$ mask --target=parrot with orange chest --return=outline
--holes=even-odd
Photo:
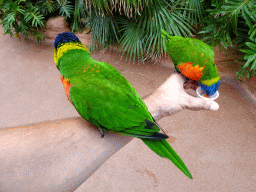
[[[73,33],[66,32],[58,35],[54,41],[54,61],[61,74],[61,79],[68,99],[74,106],[78,112],[83,118],[96,126],[101,132],[106,131],[115,132],[120,134],[139,138],[153,151],[160,156],[170,160],[187,176],[192,179],[192,176],[184,163],[167,141],[168,136],[163,133],[159,133],[160,129],[149,112],[146,105],[136,91],[120,72],[109,64],[104,62],[96,61],[92,59],[88,50]]]
[[[174,64],[176,70],[181,73],[186,77],[193,80],[197,81],[199,85],[207,96],[213,95],[218,89],[220,85],[220,79],[218,71],[214,61],[214,52],[212,48],[208,45],[201,41],[197,39],[191,38],[186,38],[178,36],[172,36],[162,29],[162,35],[165,40],[167,52],[172,60]]]

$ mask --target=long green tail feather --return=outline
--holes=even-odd
[[[192,179],[192,176],[184,163],[178,155],[165,139],[161,140],[154,140],[146,139],[142,139],[143,142],[152,150],[160,156],[166,158],[170,159],[174,164],[175,165],[187,176],[191,179]]]

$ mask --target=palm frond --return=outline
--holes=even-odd
[[[183,16],[184,16],[189,20],[191,24],[197,24],[197,23],[202,21],[203,15],[205,8],[205,1],[197,0],[190,0],[182,2],[183,8]]]
[[[67,17],[65,18],[70,18],[72,13],[73,13],[73,8],[74,10],[73,6],[72,6],[70,1],[64,0],[57,0],[56,3],[57,10],[58,8],[59,10],[60,15]]]
[[[93,51],[106,48],[110,45],[112,44],[116,44],[118,42],[117,29],[118,28],[115,21],[114,22],[114,18],[111,16],[98,15],[95,11],[92,11],[90,17],[88,18],[88,22],[87,26],[91,29],[92,33],[92,41],[90,49]]]
[[[130,19],[126,18],[120,18],[119,20],[120,28],[119,32],[122,32],[123,34],[121,38],[119,43],[119,47],[121,47],[123,53],[122,56],[126,53],[127,54],[127,58],[129,58],[129,63],[133,58],[133,63],[134,63],[136,58],[140,60],[139,61],[143,62],[144,57],[145,43],[145,38],[143,38],[143,32],[141,28],[133,21]]]
[[[75,2],[75,6],[73,16],[72,32],[73,32],[82,28],[83,26],[82,22],[81,22],[83,17],[84,19],[86,16],[86,10],[85,5],[83,1],[84,0],[76,0]]]

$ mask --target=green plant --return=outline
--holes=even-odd
[[[45,21],[49,18],[53,16],[60,15],[64,16],[69,21],[72,31],[80,30],[83,25],[82,18],[85,18],[85,6],[83,0],[70,1],[64,0],[17,0],[19,1],[10,0],[6,1],[2,0],[0,3],[0,14],[1,24],[4,28],[4,34],[9,34],[20,38],[19,34],[23,33],[27,39],[30,35],[39,42],[43,40],[44,37],[40,29],[44,26]]]
[[[255,45],[256,29],[256,0],[212,0],[209,9],[205,11],[209,14],[203,19],[203,29],[198,33],[204,34],[204,38],[201,40],[205,40],[209,44],[213,46],[219,45],[220,50],[222,44],[225,49],[229,46],[233,46],[233,43],[237,43],[243,49],[239,50],[245,53],[244,60],[245,64],[237,74],[239,78],[246,70],[247,77],[252,77],[253,73],[255,76],[256,66],[256,49]]]
[[[204,11],[205,11],[207,5],[205,4],[210,1],[194,0],[190,0],[186,1],[182,1],[181,4],[183,5],[182,12],[183,12],[182,14],[187,17],[190,22],[191,25],[196,25],[200,22],[201,22],[205,15]]]
[[[1,25],[3,25],[4,31],[5,34],[9,33],[12,36],[20,37],[18,34],[22,32],[25,36],[27,38],[30,34],[34,36],[34,37],[38,42],[42,40],[43,36],[39,28],[43,26],[43,23],[44,17],[40,12],[37,7],[36,7],[31,3],[33,2],[27,2],[24,0],[13,1],[9,0],[10,1],[5,2],[2,7],[0,17],[1,21]]]
[[[30,35],[34,36],[39,42],[43,37],[40,29],[48,18],[57,15],[65,16],[69,23],[72,31],[82,29],[86,23],[92,34],[92,42],[91,51],[107,48],[111,45],[116,45],[127,57],[129,61],[137,59],[142,62],[149,59],[157,61],[166,54],[165,47],[160,30],[164,29],[171,34],[183,36],[187,37],[191,36],[194,31],[190,24],[195,24],[200,21],[203,15],[204,3],[200,0],[142,0],[138,1],[132,0],[78,0],[74,1],[62,0],[21,0],[17,1],[4,1],[0,16],[5,32],[19,37],[19,33],[24,33],[26,38]],[[25,16],[30,12],[30,16]]]
[[[97,13],[95,9],[92,9],[88,15],[87,22],[88,20],[87,26],[92,32],[92,36],[91,51],[107,48],[111,45],[117,45],[119,37],[118,36],[118,26],[114,15],[102,15],[98,13]]]
[[[250,40],[252,41],[245,43],[245,48],[239,50],[245,53],[244,59],[245,63],[242,67],[241,65],[240,71],[236,73],[238,77],[238,78],[242,75],[243,79],[245,73],[247,78],[252,78],[253,75],[256,76],[256,38],[253,39]]]

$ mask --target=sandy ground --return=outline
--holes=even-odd
[[[166,159],[160,158],[149,150],[140,140],[134,140],[114,155],[97,170],[85,183],[78,188],[75,192],[91,191],[118,192],[135,191],[162,192],[175,191],[179,192],[188,191],[194,192],[223,191],[255,191],[256,187],[256,150],[256,110],[254,96],[255,86],[254,81],[250,81],[245,84],[235,79],[232,63],[230,59],[234,53],[226,54],[220,54],[216,49],[216,60],[222,76],[222,83],[219,91],[221,96],[216,100],[221,107],[218,112],[201,111],[197,112],[186,110],[158,122],[167,133],[173,137],[171,144],[186,163],[194,178],[192,181],[188,179]],[[1,57],[0,72],[0,128],[4,128],[33,123],[80,116],[68,101],[65,96],[58,72],[53,61],[53,38],[59,33],[65,31],[64,24],[55,25],[50,23],[48,27],[47,42],[41,45],[36,44],[32,41],[20,41],[7,35],[3,36],[3,29],[0,27],[0,53]],[[142,97],[150,93],[160,85],[174,71],[170,60],[166,59],[156,65],[148,63],[141,65],[133,65],[121,60],[119,55],[114,52],[105,51],[105,52],[92,54],[93,59],[108,62],[118,69],[131,83]],[[83,43],[88,46],[90,42],[90,36],[80,34]]]

